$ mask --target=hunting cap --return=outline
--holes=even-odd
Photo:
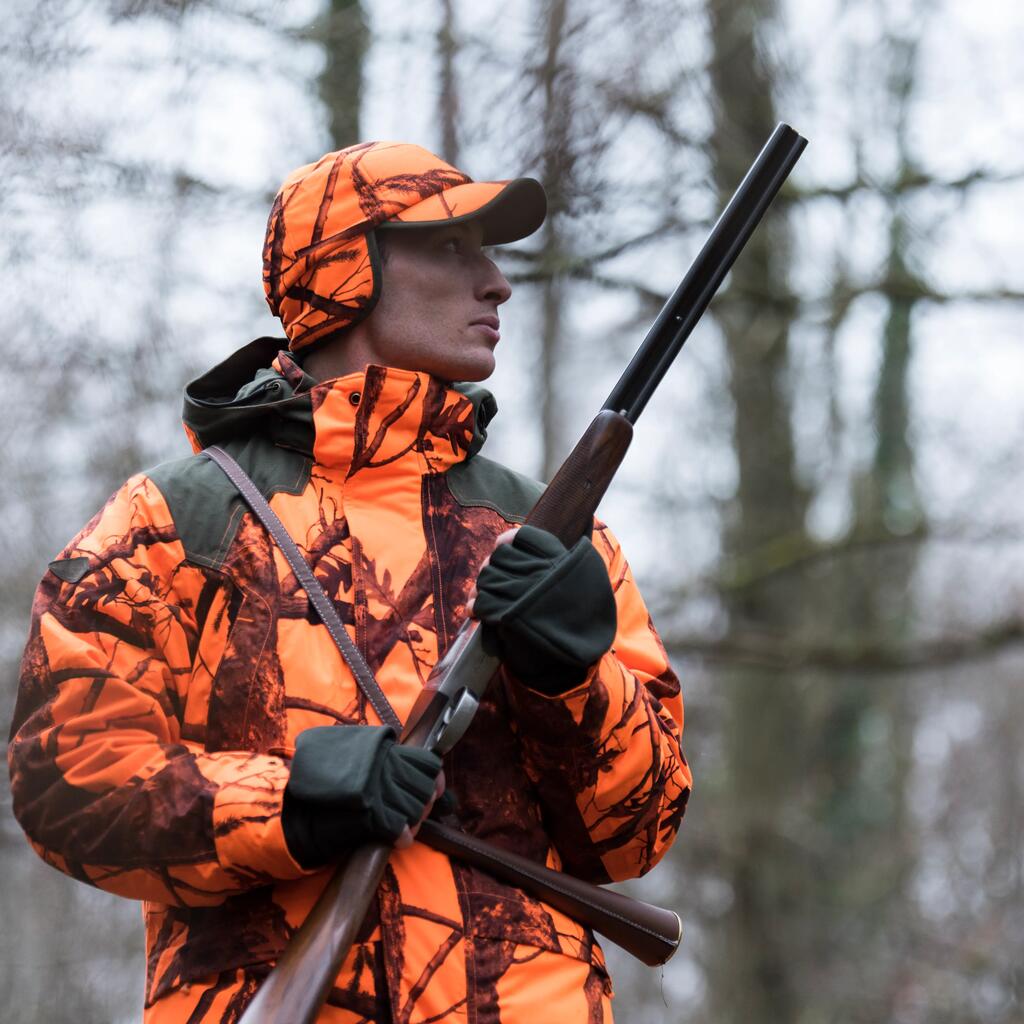
[[[546,213],[546,197],[540,182],[530,178],[478,183],[418,145],[372,141],[333,152],[293,172],[278,190],[269,219],[263,253],[263,281],[270,310],[282,321],[292,351],[300,351],[340,329],[351,326],[370,314],[379,296],[381,278],[379,254],[374,233],[377,227],[412,229],[474,219],[482,224],[484,245],[507,243],[528,236],[540,226]]]

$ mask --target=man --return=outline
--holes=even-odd
[[[652,866],[675,837],[691,782],[678,742],[683,719],[679,688],[616,542],[605,526],[567,552],[551,534],[526,527],[513,535],[540,487],[477,454],[496,405],[475,382],[491,374],[508,283],[481,247],[525,237],[544,219],[544,192],[531,179],[479,184],[415,145],[376,143],[343,149],[295,172],[282,186],[268,224],[264,279],[271,308],[283,323],[289,342],[260,338],[187,388],[184,423],[197,453],[215,443],[229,450],[268,498],[326,590],[398,716],[405,719],[427,675],[468,612],[481,617],[487,643],[506,663],[467,734],[444,760],[395,745],[274,545],[215,464],[198,454],[131,478],[52,564],[38,591],[9,751],[16,812],[34,846],[50,864],[104,889],[145,901],[148,959],[146,1021],[235,1021],[322,890],[333,862],[368,838],[396,840],[378,900],[321,1013],[322,1021],[609,1021],[611,986],[591,932],[550,908],[411,839],[446,779],[466,831],[592,881],[634,877]]]

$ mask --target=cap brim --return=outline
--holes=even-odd
[[[482,245],[497,245],[512,242],[529,236],[543,223],[547,208],[546,195],[540,183],[533,178],[520,178],[505,182],[472,182],[452,187],[429,197],[381,223],[378,228],[395,229],[433,227],[471,220],[479,220],[484,230]]]

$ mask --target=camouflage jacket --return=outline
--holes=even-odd
[[[38,854],[61,871],[106,890],[145,901],[148,967],[145,995],[147,1021],[234,1021],[324,886],[328,872],[303,870],[288,853],[281,827],[281,804],[297,733],[316,725],[377,721],[282,557],[215,465],[196,454],[129,479],[51,565],[36,594],[9,753],[15,812]],[[233,454],[262,489],[311,564],[400,716],[406,716],[427,674],[456,631],[478,568],[500,532],[524,517],[540,486],[477,454],[494,401],[482,388],[451,389],[424,374],[381,368],[317,384],[269,339],[259,339],[189,386],[185,420],[195,451],[217,442]],[[679,826],[692,780],[678,744],[683,720],[679,688],[617,542],[600,523],[593,538],[613,581],[620,620],[616,643],[581,686],[558,699],[540,695],[508,679],[492,687],[470,731],[445,761],[466,831],[596,882],[642,875],[664,854]],[[520,892],[416,843],[394,854],[373,915],[340,973],[322,1021],[515,1021],[544,1008],[545,1020],[608,1020],[611,991],[600,950],[589,930]]]

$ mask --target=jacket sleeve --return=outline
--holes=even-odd
[[[654,866],[671,844],[680,825],[693,779],[679,745],[684,719],[680,687],[617,541],[605,525],[597,524],[592,541],[607,563],[616,598],[618,626],[615,642],[578,688],[558,697],[545,696],[509,679],[507,688],[514,710],[527,772],[536,786],[548,831],[567,871],[589,881],[604,882],[638,877]]]
[[[182,724],[199,643],[196,606],[210,603],[201,584],[212,575],[188,564],[163,497],[145,476],[130,479],[51,566],[36,593],[8,754],[15,813],[35,849],[47,862],[74,877],[125,896],[179,905],[212,905],[243,889],[305,873],[288,853],[281,826],[281,805],[289,767],[280,757],[241,751],[208,752],[182,738]]]

